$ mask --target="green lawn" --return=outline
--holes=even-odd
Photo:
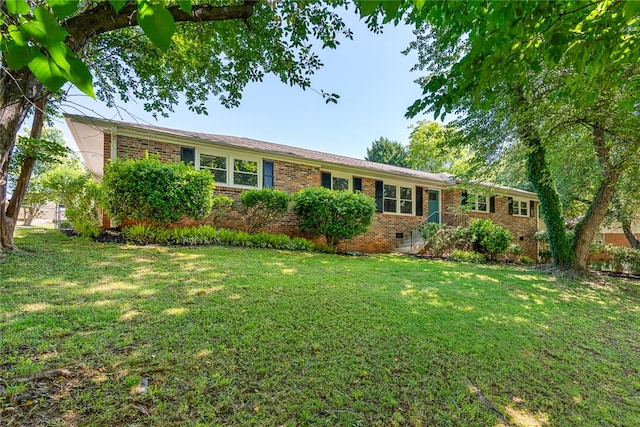
[[[199,425],[478,426],[631,426],[640,425],[640,283],[620,280],[567,281],[523,268],[450,263],[395,256],[354,257],[241,248],[132,247],[70,239],[52,230],[19,230],[15,241],[23,250],[0,262],[0,425]]]

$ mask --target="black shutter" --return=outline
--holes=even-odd
[[[508,199],[508,211],[509,215],[513,215],[513,199],[514,198],[510,197]]]
[[[532,200],[531,199],[529,204],[530,210],[530,217],[534,217],[535,215],[535,202]]]
[[[273,161],[269,161],[265,160],[263,163],[263,188],[274,188],[274,165]]]
[[[362,178],[358,177],[353,177],[353,188],[354,192],[357,191],[363,192],[362,191]]]
[[[376,208],[376,212],[383,212],[383,182],[381,181],[375,181],[375,194]]]
[[[489,207],[490,213],[495,213],[495,196],[491,196],[489,200]]]
[[[181,157],[181,161],[187,164],[195,165],[195,149],[190,147],[181,147],[180,152]]]
[[[423,193],[424,191],[422,187],[418,186],[417,186],[415,190],[416,192],[416,198],[415,202],[416,210],[416,216],[423,216]]]
[[[331,174],[326,172],[322,172],[321,175],[321,186],[326,188],[330,189],[332,188],[331,181]]]
[[[463,205],[463,206],[467,204],[468,197],[468,193],[466,191],[462,191],[461,194],[461,205]]]

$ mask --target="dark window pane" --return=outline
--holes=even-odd
[[[412,188],[402,187],[400,187],[400,198],[403,200],[412,200]]]
[[[384,185],[384,197],[387,198],[394,198],[394,200],[397,196],[397,187],[392,185]]]
[[[258,186],[258,178],[257,174],[253,174],[238,172],[234,172],[234,184],[237,185],[256,187]]]
[[[385,199],[384,202],[384,211],[386,212],[390,212],[395,213],[396,211],[396,199]]]
[[[335,190],[348,190],[349,182],[350,181],[346,178],[342,178],[334,177],[333,180],[333,185],[332,189]]]
[[[413,212],[412,207],[412,203],[413,202],[409,201],[404,200],[406,201],[401,201],[400,206],[400,213],[408,214],[412,214]]]

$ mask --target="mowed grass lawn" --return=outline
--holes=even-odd
[[[640,289],[639,282],[607,279],[572,281],[517,267],[450,263],[387,255],[356,257],[268,250],[218,247],[137,247],[70,239],[52,230],[19,230],[15,242],[23,249],[0,263],[0,425],[187,425],[478,426],[640,426]]]

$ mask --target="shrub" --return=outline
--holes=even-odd
[[[104,206],[108,214],[115,222],[120,223],[126,219],[148,221],[152,223],[165,225],[183,218],[202,219],[210,213],[212,206],[212,193],[214,186],[213,176],[206,170],[197,171],[181,162],[173,163],[162,163],[159,158],[147,155],[144,159],[116,160],[106,166],[103,180],[104,192]]]
[[[182,245],[200,245],[223,244],[235,246],[269,248],[291,250],[304,250],[309,251],[314,250],[314,244],[306,239],[298,237],[293,239],[283,234],[272,234],[263,232],[251,234],[242,231],[222,229],[217,230],[210,226],[204,225],[192,227],[177,227],[170,229],[164,227],[147,224],[136,224],[123,228],[123,234],[127,241],[138,244],[150,244],[154,243]]]
[[[246,223],[248,232],[255,232],[272,222],[278,217],[286,213],[290,200],[289,195],[283,191],[269,188],[258,190],[246,190],[241,193],[242,213]]]
[[[481,253],[470,251],[466,251],[457,249],[452,252],[450,259],[453,261],[461,262],[482,263],[486,261],[485,256]]]
[[[512,241],[512,237],[509,231],[493,223],[491,220],[474,218],[466,229],[460,230],[458,234],[467,241],[467,247],[473,248],[473,252],[479,252],[489,256],[492,260],[498,255],[506,251]]]
[[[315,235],[321,235],[325,237],[328,246],[335,248],[341,240],[352,238],[367,231],[372,223],[376,207],[374,199],[361,193],[354,193],[346,191],[335,191],[319,187],[317,188],[308,188],[300,191],[293,196],[294,203],[293,210],[299,217],[301,230]]]
[[[55,201],[65,206],[65,215],[75,230],[82,236],[95,238],[100,234],[102,214],[101,202],[102,196],[102,186],[92,178],[89,172],[78,165],[70,164],[63,164],[44,173],[41,179],[42,185],[48,190]]]
[[[548,263],[551,261],[552,255],[550,250],[540,250],[538,253],[539,258],[542,263]]]
[[[455,234],[456,229],[450,226],[445,225],[441,225],[437,223],[426,223],[421,225],[418,229],[425,241],[425,246],[428,250],[430,255],[437,257],[441,257],[452,250],[453,250],[457,238]]]
[[[234,201],[231,197],[223,195],[217,195],[212,197],[212,207],[210,217],[211,222],[214,226],[218,226],[217,222],[220,217],[225,215],[229,213],[233,207]]]
[[[623,247],[610,245],[604,245],[604,251],[612,257],[611,262],[611,267],[613,271],[618,273],[627,272],[634,274],[640,274],[640,250],[627,247]]]
[[[519,258],[519,263],[522,264],[528,265],[535,264],[535,261],[532,259],[526,256],[523,256]]]
[[[521,256],[524,252],[524,246],[520,244],[512,244],[514,243],[510,244],[506,251],[507,254],[513,256]]]

